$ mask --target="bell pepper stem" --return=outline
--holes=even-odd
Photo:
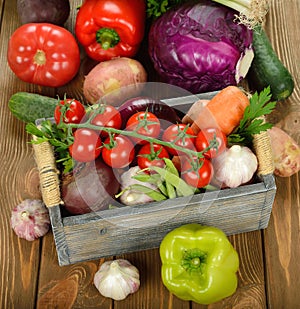
[[[101,46],[104,50],[106,50],[110,48],[112,48],[120,42],[120,38],[118,34],[114,29],[106,28],[100,28],[96,33],[96,40]]]
[[[204,268],[207,261],[207,253],[203,251],[198,248],[194,248],[189,250],[185,250],[183,253],[182,262],[181,264],[184,269],[188,272],[194,272],[194,271],[198,272],[203,273],[203,268]]]

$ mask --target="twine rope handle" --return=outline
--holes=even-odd
[[[272,152],[271,143],[269,135],[267,131],[264,131],[260,133],[253,136],[253,144],[254,150],[258,159],[259,164],[258,165],[258,172],[257,170],[258,175],[265,175],[272,174],[274,171],[274,164]]]
[[[41,190],[42,196],[44,202],[47,207],[51,207],[56,206],[63,203],[60,194],[59,172],[56,167],[56,163],[55,161],[53,148],[49,142],[41,142],[43,143],[33,144],[33,148],[35,153],[35,159],[38,169],[39,173]]]

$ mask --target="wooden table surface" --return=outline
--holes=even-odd
[[[1,0],[0,77],[1,89],[0,130],[1,134],[0,153],[2,170],[0,176],[0,200],[1,204],[0,223],[0,308],[5,309],[14,308],[19,309],[42,308],[115,308],[151,308],[198,309],[207,307],[177,299],[168,292],[161,282],[160,273],[160,261],[157,249],[122,255],[141,270],[141,287],[137,293],[120,302],[114,302],[101,296],[92,283],[94,274],[103,260],[91,261],[63,267],[58,266],[56,251],[51,231],[41,239],[31,242],[17,238],[10,227],[11,209],[25,198],[40,198],[37,172],[34,161],[32,147],[28,144],[29,138],[25,131],[24,123],[18,120],[11,115],[7,105],[10,96],[18,91],[25,91],[45,94],[51,96],[67,94],[82,99],[82,78],[89,66],[84,63],[78,77],[66,86],[59,89],[40,87],[24,83],[17,79],[8,67],[6,59],[8,37],[20,25],[16,10],[16,0]],[[291,309],[300,308],[300,262],[300,184],[300,173],[288,178],[276,178],[277,192],[268,228],[262,231],[257,231],[231,236],[230,240],[240,255],[239,284],[236,294],[208,308],[258,308]],[[272,0],[266,23],[266,29],[274,48],[283,62],[289,69],[295,79],[295,91],[289,99],[279,104],[273,118],[273,122],[280,122],[281,127],[300,142],[300,29],[299,25],[300,13],[300,0]],[[72,31],[77,7],[82,1],[71,1],[71,14],[66,25]]]

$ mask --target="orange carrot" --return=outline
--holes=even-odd
[[[245,109],[250,103],[248,98],[242,90],[235,86],[228,86],[219,92],[210,100],[206,106],[201,109],[194,120],[193,124],[191,126],[196,135],[201,129],[208,127],[218,127],[224,134],[228,135],[239,125],[240,121],[243,117]]]

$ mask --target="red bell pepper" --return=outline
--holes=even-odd
[[[145,0],[85,0],[77,13],[75,25],[75,33],[79,42],[84,48],[89,57],[97,61],[105,61],[119,56],[128,57],[132,57],[137,53],[140,44],[144,36],[146,13]]]

